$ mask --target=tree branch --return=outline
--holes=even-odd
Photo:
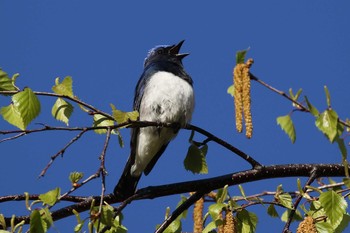
[[[275,178],[296,177],[309,177],[311,172],[315,169],[318,171],[315,178],[320,177],[343,177],[345,174],[345,169],[343,165],[339,164],[288,164],[284,165],[277,165],[262,167],[259,169],[252,169],[224,175],[207,179],[176,183],[157,186],[151,186],[144,188],[138,190],[131,200],[153,199],[159,197],[172,195],[191,192],[195,192],[208,193],[213,190],[221,188],[226,185],[230,186],[240,184],[256,181]],[[99,203],[101,196],[95,197],[88,197],[79,203],[68,206],[52,212],[52,216],[53,220],[61,219],[73,215],[72,209],[74,209],[79,212],[89,210],[93,199],[95,200],[95,203]],[[111,193],[105,196],[104,201],[111,204],[123,201],[114,197]],[[15,222],[17,223],[23,220],[27,223],[29,223],[29,216],[19,216],[15,218]],[[5,218],[6,223],[10,223],[11,218]]]

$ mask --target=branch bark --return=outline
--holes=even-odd
[[[158,186],[151,186],[139,189],[128,202],[131,202],[135,200],[152,199],[160,197],[184,193],[193,192],[206,193],[223,187],[226,185],[232,186],[234,185],[275,178],[298,177],[310,177],[315,170],[315,178],[322,177],[341,177],[345,176],[345,169],[343,165],[339,164],[285,164],[281,165],[264,166],[257,169],[252,169],[228,174],[207,179],[175,183]],[[96,204],[99,204],[101,196],[96,196],[94,197],[87,197],[80,202],[57,210],[52,212],[52,216],[53,220],[58,220],[73,215],[72,209],[74,209],[79,212],[82,212],[90,209],[91,204],[94,198]],[[115,204],[124,200],[118,199],[111,194],[104,196],[104,201],[110,204]],[[23,220],[27,223],[29,223],[29,216],[19,216],[15,218],[15,222],[17,223]],[[6,223],[10,224],[11,218],[5,218]],[[15,198],[12,200],[19,200]]]

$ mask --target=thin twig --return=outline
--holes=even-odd
[[[200,191],[198,191],[192,195],[184,202],[178,207],[174,210],[172,214],[166,218],[166,219],[155,232],[156,233],[162,233],[177,217],[191,206],[197,201],[204,196],[206,192]]]
[[[233,152],[251,164],[252,168],[256,168],[257,169],[263,166],[257,161],[250,156],[245,153],[232,145],[223,140],[224,139],[219,138],[205,130],[199,127],[189,124],[185,126],[185,129],[189,130],[193,130],[209,138],[207,139],[209,140],[205,140],[206,144],[209,141],[213,141],[229,150]]]
[[[277,89],[264,82],[251,73],[250,74],[251,80],[253,80],[259,83],[270,90],[282,96],[292,102],[297,106],[298,106],[298,109],[305,112],[310,112],[309,108],[304,105],[296,100],[293,99],[284,92]],[[350,127],[350,123],[349,125],[346,121],[339,119],[338,120],[343,126]]]
[[[25,132],[21,132],[23,133],[20,133],[14,136],[2,139],[1,141],[0,139],[0,143],[7,141],[14,140],[27,134]]]
[[[106,191],[105,178],[106,174],[105,161],[106,150],[107,150],[110,139],[111,133],[111,129],[110,127],[107,129],[106,138],[103,149],[99,158],[101,162],[99,170],[101,175],[101,191],[99,209],[98,216],[99,214],[99,222],[97,228],[97,232],[99,232],[100,224],[100,218],[102,213],[102,209],[104,201],[105,189]]]
[[[63,156],[67,148],[73,144],[75,142],[86,132],[87,132],[86,130],[82,130],[79,134],[72,139],[59,151],[58,151],[55,155],[51,156],[51,159],[46,166],[41,172],[39,176],[39,178],[44,176],[49,168],[53,163],[56,158],[61,155],[62,156]]]
[[[300,194],[299,195],[295,201],[293,208],[290,212],[288,219],[282,232],[285,233],[290,233],[291,231],[289,229],[291,223],[298,206],[304,195]],[[310,172],[310,176],[309,178],[305,184],[303,188],[303,192],[305,192],[307,190],[307,186],[312,185],[310,184],[314,182],[313,181],[317,178],[317,168],[315,168]]]
[[[92,111],[89,113],[92,114],[99,114],[104,116],[111,120],[114,120],[114,118],[110,115],[104,112],[99,110],[91,105],[88,104],[78,99],[78,98],[65,95],[58,94],[54,93],[46,92],[33,91],[34,94],[40,96],[45,96],[56,97],[66,99],[72,101],[85,107]],[[19,90],[17,91],[0,91],[0,95],[1,94],[13,95],[18,93],[22,91]]]

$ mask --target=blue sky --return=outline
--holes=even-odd
[[[28,86],[37,91],[50,91],[56,77],[72,76],[74,92],[80,99],[105,111],[110,111],[110,102],[125,111],[131,110],[134,88],[142,71],[144,59],[149,49],[160,44],[173,44],[185,39],[182,51],[191,53],[184,60],[184,66],[193,79],[196,97],[196,107],[192,123],[207,130],[244,151],[265,165],[290,163],[336,163],[342,161],[336,145],[331,145],[314,126],[314,120],[311,115],[295,112],[293,116],[298,137],[294,146],[276,123],[276,117],[289,113],[293,109],[289,102],[256,83],[252,82],[252,108],[254,128],[253,137],[250,141],[235,131],[234,122],[233,100],[226,92],[227,87],[232,84],[232,69],[234,65],[236,51],[251,47],[248,56],[255,59],[251,72],[274,87],[285,91],[303,88],[303,92],[320,111],[326,108],[323,86],[328,85],[332,98],[332,106],[341,118],[349,117],[350,55],[349,2],[294,1],[290,3],[279,1],[262,1],[210,3],[193,3],[186,1],[166,2],[162,1],[142,2],[129,2],[105,1],[98,3],[91,1],[61,1],[57,2],[39,1],[0,1],[0,16],[0,67],[10,74],[20,73],[17,85],[22,88]],[[63,158],[58,158],[45,177],[38,180],[38,175],[52,156],[74,137],[75,133],[62,133],[47,132],[40,134],[30,135],[1,144],[0,195],[25,193],[42,193],[59,186],[65,191],[70,188],[68,176],[71,171],[83,171],[87,176],[97,171],[99,164],[98,157],[102,149],[104,137],[92,134],[86,135],[66,152]],[[168,148],[150,175],[141,179],[139,187],[211,177],[250,168],[248,164],[228,151],[213,143],[209,144],[208,159],[209,175],[194,175],[184,169],[182,164],[187,150],[189,132],[184,130]],[[180,197],[176,195],[155,200],[136,201],[125,209],[125,224],[131,232],[152,232],[157,224],[162,223],[167,205],[174,209]],[[116,137],[112,140],[107,156],[107,192],[111,192],[118,179],[128,155],[129,130],[122,130],[127,147],[120,149]],[[273,191],[279,183],[284,183],[284,188],[289,191],[297,189],[295,178],[281,180],[272,180],[243,185],[248,195],[264,191]],[[263,232],[267,228],[280,231],[283,225],[280,220],[267,217],[265,206],[248,209],[259,215],[258,232]],[[38,127],[35,123],[64,126],[50,117],[51,107],[55,100],[42,97],[42,113],[28,128]],[[0,204],[0,212],[7,214],[25,214],[24,203]],[[91,125],[91,120],[76,107],[70,122],[71,126]],[[73,194],[80,195],[98,195],[100,191],[100,180],[95,180]],[[55,225],[59,232],[71,232],[76,219],[59,220]],[[191,217],[187,216],[183,230],[191,231]],[[15,129],[1,119],[0,129]],[[10,98],[0,97],[1,106],[9,104]],[[238,187],[230,188],[230,195],[239,195]]]

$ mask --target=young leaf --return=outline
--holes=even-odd
[[[45,227],[45,229],[49,229],[53,223],[53,219],[52,218],[51,213],[48,207],[47,207],[45,208],[44,208],[39,211],[41,216],[42,222],[43,220],[43,224]]]
[[[23,91],[18,93],[13,96],[12,97],[12,101],[14,105],[19,111],[25,127],[35,118],[37,117],[40,112],[40,107],[41,109],[40,103],[37,97],[30,88],[25,88]]]
[[[278,195],[278,192],[275,196],[275,197],[281,205],[282,205],[289,209],[292,209],[292,198],[290,194],[288,193],[279,193]]]
[[[219,203],[224,203],[227,197],[228,191],[227,192],[228,186],[229,185],[225,185],[224,188],[218,190],[216,198],[216,202]]]
[[[114,125],[114,121],[109,119],[106,117],[100,114],[94,114],[93,121],[94,119],[93,126],[93,127],[106,126],[112,126]],[[94,129],[95,133],[100,134],[104,134],[108,131],[105,129]]]
[[[30,232],[41,233],[45,233],[46,231],[45,225],[44,221],[42,221],[41,215],[39,211],[38,210],[34,210],[30,215]]]
[[[246,198],[246,196],[243,188],[242,185],[238,185],[241,195],[245,198]]]
[[[0,69],[0,91],[15,91],[17,90],[15,84],[14,86],[14,81],[17,76],[14,75],[14,79],[11,79],[9,78],[7,73]]]
[[[305,96],[305,100],[308,106],[308,109],[313,116],[317,117],[319,115],[319,111],[310,103],[307,97],[308,96]]]
[[[128,112],[124,112],[116,109],[116,107],[112,104],[111,103],[112,113],[115,120],[116,120],[118,124],[121,124],[129,121],[136,121],[138,119],[139,115],[140,114],[136,111]]]
[[[279,215],[275,208],[275,205],[271,204],[270,204],[267,210],[267,213],[272,217],[279,217]]]
[[[68,96],[74,98],[74,96],[72,86],[72,81],[73,83],[72,77],[68,76],[66,76],[60,84],[59,79],[60,78],[56,78],[55,80],[55,84],[52,88],[53,91],[57,94]]]
[[[220,216],[220,214],[226,206],[225,204],[221,203],[217,203],[210,205],[208,209],[208,211],[212,219],[213,220],[217,220]]]
[[[277,124],[281,126],[282,130],[288,135],[292,143],[294,143],[296,139],[296,135],[294,125],[292,120],[290,116],[291,115],[284,115],[286,116],[281,116],[277,118]]]
[[[81,172],[71,172],[69,176],[69,179],[72,184],[77,183],[83,178],[84,174]]]
[[[295,212],[295,214],[293,216],[292,222],[295,221],[299,221],[303,220],[303,217],[299,210],[297,209]],[[286,209],[286,211],[282,214],[281,219],[281,221],[286,222],[288,221],[290,214],[291,210],[290,209]]]
[[[56,189],[50,191],[44,194],[40,194],[39,197],[40,200],[45,204],[52,206],[57,202],[59,197],[60,197],[60,188],[56,188]]]
[[[237,213],[237,217],[239,224],[238,224],[240,229],[241,228],[239,232],[255,232],[258,221],[258,217],[253,213],[248,211],[244,209]]]
[[[338,117],[337,113],[333,110],[329,109],[327,109],[317,117],[315,124],[318,129],[323,132],[325,136],[329,139],[332,144],[338,135]]]
[[[343,159],[347,159],[347,147],[345,145],[344,139],[342,138],[337,138],[336,140],[338,144],[338,146],[341,152],[342,156]]]
[[[163,232],[166,233],[181,233],[182,231],[182,225],[180,220],[178,219],[177,219],[172,222],[171,223]]]
[[[343,197],[332,190],[328,190],[330,191],[324,192],[320,195],[319,200],[329,220],[333,227],[334,228],[335,228],[339,225],[342,220],[344,214],[345,214],[347,206],[347,203]]]
[[[9,123],[23,130],[25,129],[25,124],[24,126],[23,120],[18,110],[14,105],[12,102],[9,106],[3,107],[0,109],[0,113],[4,119],[5,120]]]
[[[52,115],[55,119],[63,122],[68,126],[69,119],[73,111],[73,106],[68,102],[61,98],[58,98],[52,108],[52,112],[51,110]]]
[[[324,86],[325,93],[326,95],[326,99],[328,108],[332,107],[331,106],[330,94],[328,89],[327,86]]]
[[[248,52],[249,48],[246,50],[242,50],[237,52],[236,55],[236,64],[244,63],[245,61],[246,53]]]
[[[234,86],[232,83],[232,85],[228,87],[227,92],[229,94],[233,97],[234,97]]]
[[[202,233],[211,233],[216,232],[215,229],[217,228],[217,224],[216,221],[211,221],[211,222],[207,224],[205,228],[203,229]]]
[[[186,157],[184,161],[184,165],[186,170],[190,171],[195,174],[206,174],[208,173],[208,169],[206,161],[207,145],[205,145],[200,148],[193,144],[192,143],[188,150]]]
[[[348,214],[344,214],[341,222],[337,228],[336,228],[334,232],[337,233],[345,232],[344,230],[348,227],[350,220],[350,216]]]
[[[330,233],[328,232],[334,233],[334,230],[331,224],[327,221],[328,222],[317,222],[315,225],[316,228],[318,233]]]
[[[2,229],[6,229],[7,227],[6,226],[6,222],[3,214],[0,214],[0,226]]]
[[[24,90],[12,96],[12,102],[9,106],[1,108],[0,112],[5,120],[19,128],[24,130],[31,121],[36,117],[37,117],[40,112],[40,108],[41,108],[39,100],[30,88],[25,88]]]

